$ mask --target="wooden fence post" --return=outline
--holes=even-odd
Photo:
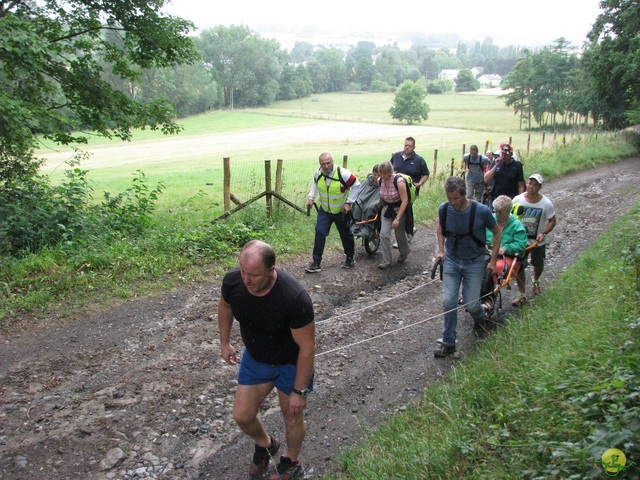
[[[343,165],[342,165],[345,169],[347,168],[348,160],[348,155],[344,155],[343,158]]]
[[[271,160],[265,160],[265,184],[266,210],[267,218],[271,218],[272,206],[272,198],[271,191],[272,193],[271,184]]]
[[[543,132],[542,135],[542,143],[541,147],[542,149],[544,148],[546,132]]]
[[[433,177],[434,179],[437,178],[437,163],[438,149],[434,149],[434,154],[433,173]]]
[[[451,158],[451,164],[450,169],[451,171],[450,176],[454,176],[454,166],[455,158]]]
[[[223,157],[223,198],[224,212],[230,211],[231,206],[231,202],[230,198],[231,194],[230,189],[230,181],[231,177],[230,168],[230,157]]]
[[[527,145],[526,154],[529,155],[530,151],[530,145],[531,135],[529,132],[527,140]]]
[[[489,142],[490,144],[489,140],[486,140],[485,145],[484,153],[482,154],[485,154],[489,149]]]

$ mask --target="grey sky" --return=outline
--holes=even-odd
[[[204,2],[200,0],[175,0],[166,10],[170,13],[193,21],[199,30],[221,25],[245,25],[265,38],[276,38],[284,48],[290,48],[296,40],[328,45],[342,43],[342,38],[347,41],[370,40],[379,45],[400,41],[404,33],[415,31],[425,34],[458,34],[461,40],[472,41],[491,36],[497,46],[518,45],[524,46],[545,45],[562,36],[577,46],[581,45],[599,12],[599,0],[539,0],[532,2],[513,0],[498,0],[433,2],[422,0],[407,0],[397,4],[342,0],[326,0],[316,3],[287,0],[239,0],[223,2]]]

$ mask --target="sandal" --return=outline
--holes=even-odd
[[[532,284],[532,291],[534,295],[537,295],[541,293],[541,289],[539,280],[535,279],[533,279]]]
[[[511,305],[515,307],[518,307],[524,304],[526,301],[527,300],[525,295],[523,294],[519,294],[518,297],[511,302]]]

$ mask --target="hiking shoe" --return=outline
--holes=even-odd
[[[401,264],[405,262],[408,256],[408,254],[406,255],[400,255],[397,262]]]
[[[541,293],[541,289],[539,280],[535,279],[533,279],[532,284],[532,291],[534,295],[537,295]]]
[[[488,334],[488,330],[487,325],[484,319],[478,321],[474,321],[473,328],[473,333],[476,338],[484,338]]]
[[[266,448],[265,447],[261,447],[256,444],[252,463],[250,467],[250,475],[251,479],[260,477],[267,469],[269,465],[269,461],[276,455],[280,447],[280,443],[275,438],[270,435],[271,442],[271,446]]]
[[[322,270],[319,262],[314,262],[310,264],[305,268],[306,272],[311,273],[316,273],[321,271]]]
[[[390,267],[390,263],[384,261],[379,264],[378,263],[378,268],[382,270],[388,269]]]
[[[511,305],[515,307],[519,307],[523,305],[526,301],[527,300],[525,295],[523,294],[519,294],[511,303]]]
[[[434,357],[439,358],[443,358],[448,356],[454,354],[456,350],[455,346],[451,346],[444,344],[440,344],[438,348],[434,352]]]
[[[354,267],[355,265],[355,260],[352,258],[347,258],[343,264],[342,263],[342,268],[349,269]]]
[[[276,468],[277,474],[271,475],[270,480],[292,480],[297,479],[299,480],[304,479],[305,472],[299,460],[293,461],[286,457],[281,456],[278,464]]]

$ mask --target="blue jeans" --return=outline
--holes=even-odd
[[[317,215],[317,221],[315,231],[315,238],[313,250],[313,260],[317,263],[321,263],[323,252],[325,247],[326,239],[330,231],[331,226],[334,222],[338,230],[346,257],[350,259],[354,257],[355,251],[355,246],[354,237],[349,227],[346,215],[342,212],[335,214],[327,212],[320,208]]]
[[[469,303],[466,308],[475,321],[480,321],[483,317],[483,311],[479,300],[484,269],[484,255],[480,255],[477,259],[469,260],[462,260],[445,254],[443,270],[443,305],[445,313],[444,317],[443,344],[450,346],[455,346],[457,321],[457,311],[460,287],[462,283],[462,293],[464,304]]]

